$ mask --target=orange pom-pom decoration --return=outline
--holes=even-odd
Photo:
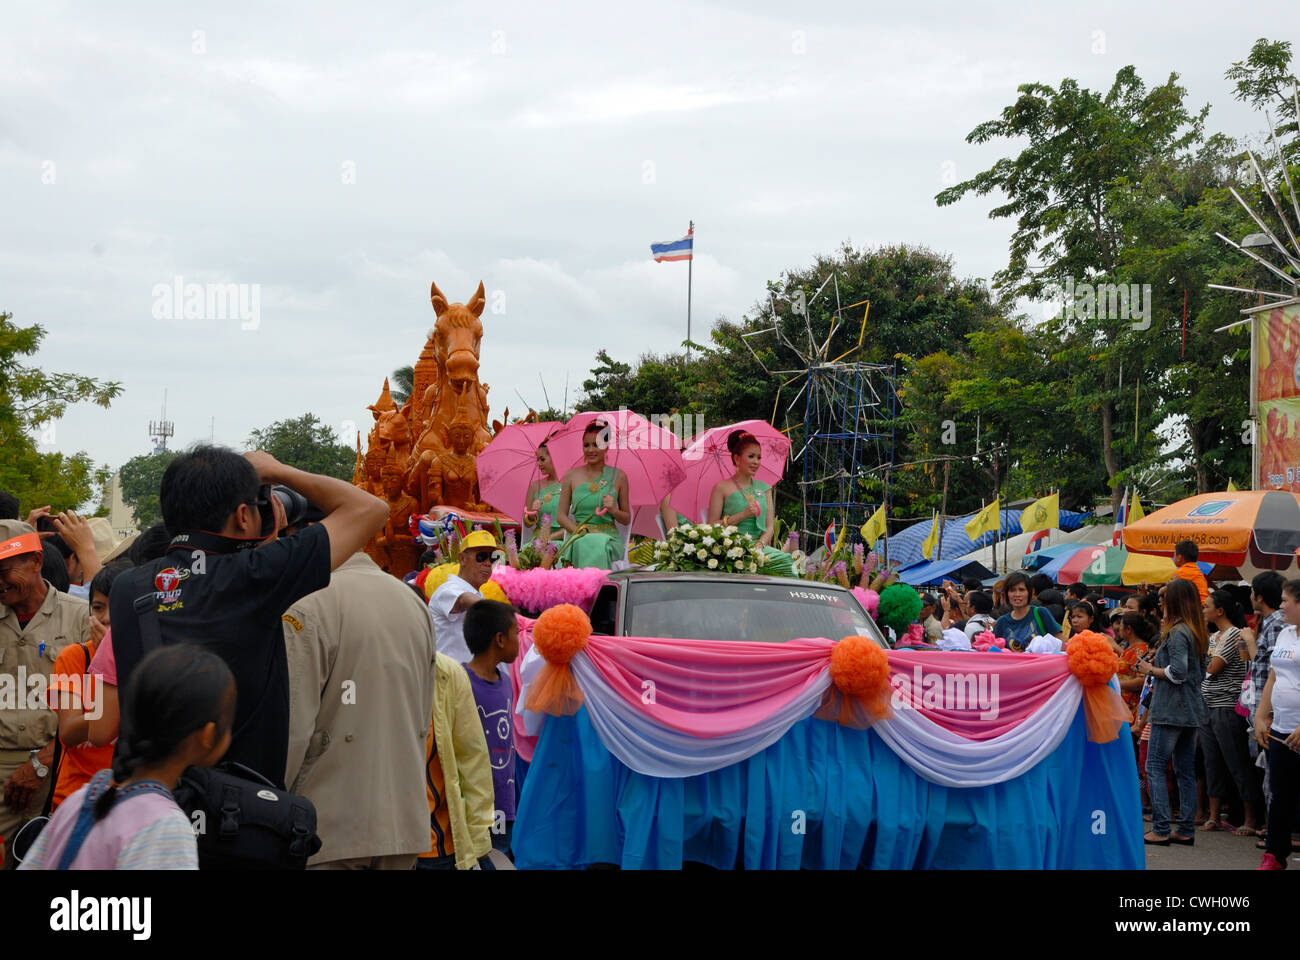
[[[1119,660],[1110,643],[1103,635],[1092,631],[1085,631],[1070,638],[1067,651],[1069,669],[1085,687],[1090,687],[1107,684],[1118,670]]]
[[[838,642],[831,650],[829,674],[833,684],[816,716],[858,729],[864,729],[876,720],[889,715],[890,679],[891,672],[886,651],[868,637],[850,636]]]
[[[873,698],[889,688],[890,669],[885,651],[875,642],[863,636],[849,636],[837,643],[831,653],[830,675],[833,682],[844,694],[858,698]]]
[[[547,663],[554,665],[567,665],[574,655],[585,647],[592,632],[591,620],[582,609],[572,604],[562,604],[545,610],[532,627],[532,640]]]
[[[1118,693],[1107,684],[1118,670],[1119,659],[1106,637],[1094,631],[1085,631],[1070,638],[1066,651],[1069,669],[1083,686],[1083,702],[1088,740],[1097,743],[1106,743],[1114,741],[1128,721],[1128,711]]]

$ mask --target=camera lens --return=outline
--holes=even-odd
[[[304,496],[287,486],[277,485],[272,488],[272,494],[280,500],[286,516],[286,525],[291,526],[300,523],[307,512],[308,502]]]

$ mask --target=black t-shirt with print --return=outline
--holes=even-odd
[[[297,600],[328,585],[330,578],[329,534],[322,524],[314,524],[296,534],[259,548],[219,554],[175,546],[162,558],[124,572],[115,582],[109,599],[119,692],[124,692],[143,654],[140,624],[133,605],[138,596],[154,594],[162,643],[195,642],[221,657],[234,675],[238,698],[231,745],[223,759],[245,764],[282,788],[286,768],[289,721],[289,677],[280,615]]]

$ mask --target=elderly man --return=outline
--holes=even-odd
[[[60,651],[69,644],[90,640],[88,606],[54,589],[41,575],[43,551],[39,536],[31,526],[14,519],[0,521],[0,780],[3,784],[3,803],[0,807],[0,836],[12,837],[20,825],[40,811],[51,785],[50,767],[53,761],[57,716],[46,706],[45,687],[52,666]]]
[[[291,791],[307,796],[316,805],[322,847],[309,869],[414,869],[417,857],[431,848],[430,822],[425,787],[426,749],[434,701],[435,634],[431,620],[414,591],[358,550],[335,570],[328,586],[297,601],[281,616],[290,676],[290,727],[286,783]]]
[[[438,652],[448,656],[458,663],[464,663],[472,658],[463,636],[463,626],[466,613],[473,604],[485,598],[480,591],[491,576],[494,555],[503,550],[489,532],[479,530],[466,535],[460,546],[458,573],[452,575],[435,591],[428,604],[435,626]]]

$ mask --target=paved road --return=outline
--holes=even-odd
[[[1197,831],[1195,846],[1190,847],[1173,845],[1168,847],[1146,846],[1146,866],[1148,870],[1253,870],[1257,868],[1264,853],[1255,847],[1255,837],[1239,837],[1221,831],[1205,832]],[[1289,868],[1300,869],[1300,858],[1293,856]],[[1145,826],[1149,829],[1149,821]]]

